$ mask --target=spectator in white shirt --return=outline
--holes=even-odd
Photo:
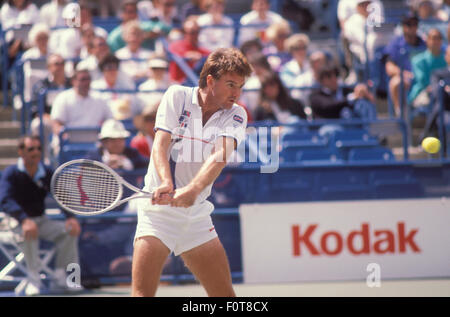
[[[27,0],[9,0],[1,7],[0,14],[0,20],[2,24],[2,30],[5,31],[11,28],[18,28],[23,25],[30,25],[39,22],[39,12],[35,4]],[[8,49],[8,54],[11,64],[15,59],[19,53],[25,51],[29,46],[26,37],[23,39],[15,37],[15,33],[11,30],[6,32],[5,37]]]
[[[327,58],[326,54],[322,51],[316,51],[309,55],[309,64],[311,65],[310,69],[297,77],[294,82],[291,92],[291,96],[296,99],[301,101],[306,107],[310,106],[309,103],[309,97],[312,89],[320,86],[319,73],[321,68],[324,67],[327,62]],[[310,87],[311,89],[297,89],[302,86],[303,88]]]
[[[126,74],[136,82],[142,82],[142,80],[148,77],[147,61],[152,54],[152,51],[145,49],[141,47],[144,38],[144,34],[141,28],[138,20],[133,20],[126,23],[123,28],[123,38],[126,43],[126,46],[118,50],[115,54],[121,61],[121,71]]]
[[[384,20],[384,8],[382,2],[379,0],[366,1],[352,0],[339,0],[337,13],[341,31],[340,35],[345,57],[344,65],[349,73],[352,68],[352,56],[354,48],[355,36],[356,34],[356,38],[364,36],[364,27],[366,23],[366,18],[363,18],[363,15],[368,15],[370,10],[371,12],[380,15],[374,18],[380,21]],[[352,82],[356,75],[353,71],[347,81]],[[352,49],[350,49],[350,45],[353,45]],[[363,54],[362,49],[360,54]],[[362,16],[360,12],[364,13]],[[374,7],[374,10],[370,7]]]
[[[161,98],[168,87],[174,83],[170,78],[168,71],[168,67],[169,63],[163,56],[155,56],[148,60],[148,67],[150,70],[149,79],[140,85],[139,86],[139,93],[138,97],[143,105],[147,104],[153,100],[157,100]]]
[[[233,47],[234,35],[235,32],[233,20],[229,17],[224,15],[225,4],[225,0],[206,0],[207,13],[203,14],[198,17],[197,22],[200,28],[199,41],[200,46],[204,47],[209,50],[213,51],[218,48]]]
[[[52,31],[49,45],[52,52],[60,54],[65,59],[74,59],[79,57],[83,46],[81,31],[82,27],[87,24],[93,25],[92,18],[92,14],[90,6],[86,1],[80,1],[80,25],[74,25],[72,20],[73,14],[72,8],[70,6],[66,6],[63,11],[63,17],[66,21],[68,28],[59,29]],[[98,26],[94,26],[94,31],[96,35],[106,38],[108,34],[104,29]]]
[[[252,0],[252,11],[242,16],[240,20],[239,40],[238,43],[240,45],[246,41],[255,38],[259,38],[262,42],[266,42],[265,35],[265,29],[273,23],[281,21],[283,18],[278,14],[269,10],[270,8],[270,4],[268,0]]]
[[[44,4],[40,9],[40,17],[42,22],[47,24],[48,28],[61,27],[66,27],[65,21],[62,14],[65,7],[68,1],[66,0],[52,0],[49,2]]]
[[[356,0],[356,11],[344,24],[343,36],[348,43],[349,50],[353,61],[354,57],[358,61],[363,64],[369,61],[373,60],[376,47],[378,44],[378,37],[376,33],[376,25],[374,22],[383,22],[382,8],[379,3],[371,0]],[[346,83],[350,84],[354,83],[357,78],[356,73],[352,72],[350,76],[346,78]],[[371,9],[371,6],[379,8],[375,10]]]
[[[291,34],[291,28],[288,21],[282,19],[282,21],[274,23],[267,29],[266,33],[266,37],[268,41],[267,46],[263,49],[263,53],[268,56],[268,60],[271,66],[274,71],[279,72],[280,68],[287,62],[292,59],[292,56],[286,47],[286,41]]]
[[[124,120],[131,119],[142,111],[138,99],[134,96],[135,86],[134,81],[125,74],[120,71],[119,65],[121,62],[117,57],[112,54],[107,54],[99,63],[99,67],[103,75],[102,78],[93,81],[91,86],[92,92],[92,96],[104,100],[110,108],[114,118],[117,120]]]
[[[84,59],[93,54],[94,50],[93,45],[93,41],[95,37],[95,33],[94,26],[91,24],[86,24],[81,27],[81,34],[82,46],[80,52],[80,59]]]
[[[306,72],[310,69],[310,65],[307,57],[308,55],[308,49],[310,41],[309,37],[305,34],[301,33],[297,33],[292,35],[287,39],[286,44],[287,50],[292,54],[292,59],[283,65],[280,70],[280,77],[283,83],[287,88],[291,88],[296,78],[300,75]]]
[[[73,88],[61,92],[55,99],[51,111],[51,115],[53,131],[52,146],[54,155],[59,154],[59,133],[66,127],[100,127],[105,120],[112,118],[112,113],[107,103],[100,99],[92,97],[90,93],[91,78],[88,70],[77,68],[74,73],[72,81]]]
[[[0,14],[2,26],[2,30],[6,30],[12,27],[16,27],[22,25],[30,25],[40,21],[39,10],[35,4],[28,0],[9,0],[1,6]]]
[[[89,70],[91,77],[93,81],[98,79],[102,77],[102,74],[98,66],[100,60],[110,53],[110,50],[105,38],[100,36],[95,36],[92,42],[92,54],[87,57],[81,61],[77,66],[82,69],[86,69]]]
[[[24,63],[23,67],[24,81],[24,99],[27,103],[31,100],[32,88],[35,83],[47,77],[48,73],[45,60],[48,55],[48,42],[50,31],[46,24],[42,23],[38,23],[32,27],[29,33],[29,42],[31,46],[27,51],[25,51],[21,58]],[[33,60],[42,59],[42,63]]]

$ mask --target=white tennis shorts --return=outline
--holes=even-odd
[[[149,201],[145,201],[145,203],[139,204],[138,213],[138,220],[135,239],[146,236],[154,236],[161,240],[176,256],[205,243],[217,237],[217,234],[210,215],[214,208],[211,202],[205,201],[197,205],[187,208],[172,207],[168,205],[152,205]]]

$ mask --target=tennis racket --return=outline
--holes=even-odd
[[[78,159],[64,163],[55,170],[51,180],[51,191],[57,203],[66,210],[75,214],[87,216],[100,214],[109,211],[122,204],[136,198],[152,198],[153,193],[144,191],[126,182],[123,178],[107,165],[100,162],[87,159]],[[126,198],[122,198],[124,186],[125,186],[136,193]]]

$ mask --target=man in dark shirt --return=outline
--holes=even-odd
[[[69,288],[66,282],[66,273],[67,265],[74,263],[79,263],[77,238],[81,230],[78,221],[73,216],[66,214],[66,223],[50,220],[45,214],[45,199],[50,189],[51,176],[53,172],[51,168],[41,163],[41,143],[39,137],[33,136],[24,136],[19,142],[18,153],[20,157],[17,164],[7,167],[2,173],[2,177],[0,181],[0,209],[18,221],[19,225],[14,230],[23,237],[23,241],[19,244],[24,253],[27,267],[31,279],[31,283],[35,288],[36,293],[42,285],[39,276],[39,239],[55,242],[56,249],[55,270],[55,278],[52,282],[51,287],[61,291]]]
[[[310,96],[310,102],[314,119],[338,119],[343,117],[343,110],[347,109],[352,112],[354,112],[356,101],[365,100],[364,104],[364,108],[371,108],[361,111],[363,113],[373,117],[376,113],[375,108],[373,104],[374,100],[374,96],[370,92],[365,84],[357,84],[354,89],[346,87],[339,87],[338,78],[338,69],[335,65],[327,64],[319,71],[319,77],[320,87],[312,92]],[[353,113],[357,116],[357,113]],[[359,111],[363,109],[358,109]]]

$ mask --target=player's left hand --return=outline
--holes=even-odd
[[[187,208],[193,205],[198,195],[198,192],[193,187],[188,185],[178,189],[176,189],[170,205],[174,207],[182,207]]]

